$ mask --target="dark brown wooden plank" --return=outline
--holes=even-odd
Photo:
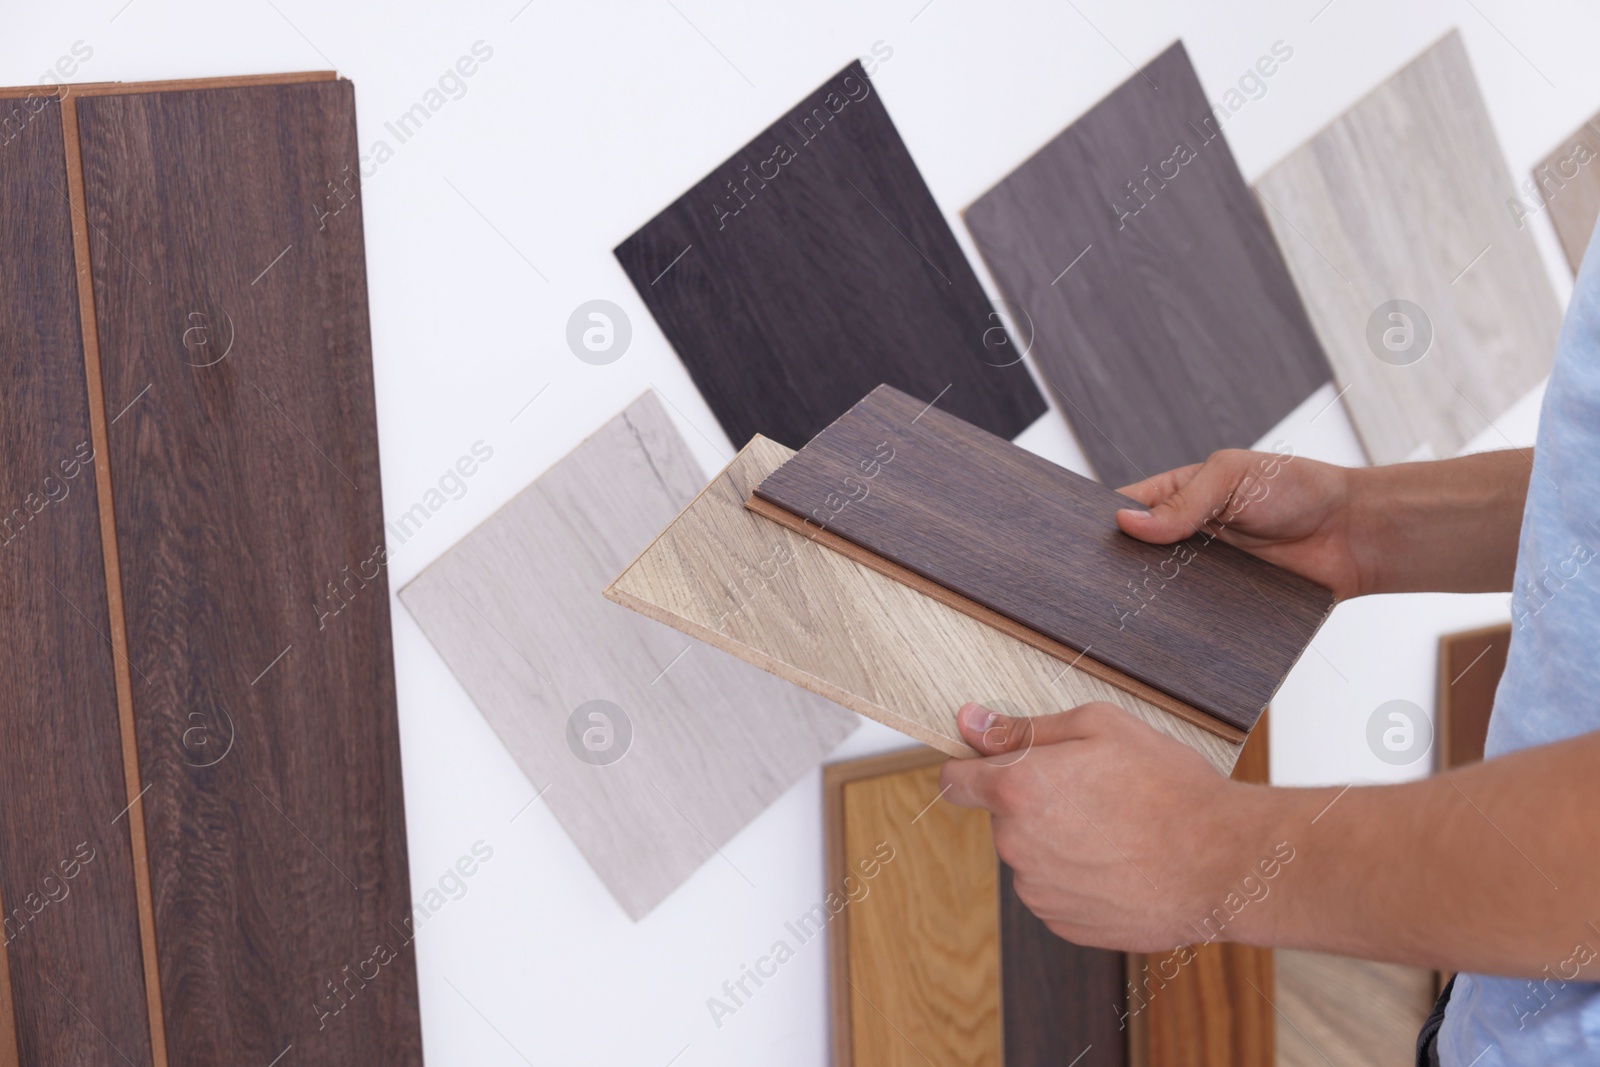
[[[1482,760],[1489,722],[1499,682],[1504,671],[1511,640],[1511,628],[1508,623],[1444,636],[1440,638],[1437,710],[1437,769],[1446,770]]]
[[[146,816],[161,983],[172,1062],[271,1062],[292,1046],[295,1064],[413,1064],[421,1061],[370,358],[352,86],[343,81],[293,85],[93,97],[78,100],[86,198],[115,499]]]
[[[1057,936],[1016,897],[1013,871],[1000,863],[999,912],[1005,1067],[1056,1067],[1068,1063],[1080,1067],[1122,1067],[1127,1061],[1127,1031],[1123,1025],[1126,957],[1120,952],[1078,946]]]
[[[875,390],[760,484],[755,494],[961,595],[1247,732],[1331,609],[1329,591],[1203,533],[1175,546],[1145,545],[1117,531],[1113,512],[1132,501],[885,385]],[[1269,489],[1273,470],[1268,467],[1259,477]]]
[[[52,98],[12,100],[25,122],[7,126],[0,155],[0,368],[0,617],[6,637],[0,656],[0,704],[6,719],[0,735],[0,895],[16,1048],[0,1050],[0,1060],[28,1064],[149,1065],[151,1054],[112,650],[78,300],[61,108]]]
[[[1330,377],[1331,372],[1262,211],[1243,180],[1183,45],[1176,42],[969,207],[964,219],[1008,300],[1026,313],[1011,316],[1026,329],[1040,373],[1063,397],[1062,407],[1094,469],[1108,485],[1119,486],[1202,459],[1219,448],[1250,447]]]
[[[863,68],[852,62],[615,249],[616,255],[736,448],[758,433],[797,449],[873,387],[885,381],[928,401],[942,393],[945,409],[1006,438],[1014,436],[1047,410],[1027,371],[1004,338],[999,321]]]

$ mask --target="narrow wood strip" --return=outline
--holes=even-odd
[[[1080,670],[1231,742],[1242,743],[1248,734],[1184,703],[1159,690],[1048,637],[819,526],[779,506],[752,494],[744,506],[749,510],[881,574],[903,584]]]
[[[16,1025],[8,956],[5,937],[0,934],[0,1067],[17,1067],[20,1063],[17,1042]],[[4,899],[0,896],[0,915],[5,914]]]
[[[142,82],[105,82],[73,83],[57,86],[31,86],[0,87],[0,100],[44,96],[59,97],[64,100],[77,96],[125,95],[172,91],[189,91],[214,88],[232,88],[267,85],[284,85],[335,80],[339,77],[337,71],[307,71],[289,73],[230,76],[196,79],[165,80]]]
[[[877,776],[899,773],[941,763],[948,757],[937,750],[921,745],[877,756],[825,765],[823,771],[824,856],[825,887],[841,885],[846,865],[844,822],[843,786],[849,782]],[[828,926],[828,951],[831,1067],[852,1067],[850,972],[848,930],[849,914],[848,909]]]
[[[112,649],[128,811],[126,815],[131,848],[143,962],[153,1067],[166,1067],[167,1059],[144,813],[139,800],[143,791],[135,730],[132,689],[111,478],[111,468],[86,215],[76,102],[69,94],[62,102],[62,120],[81,328],[106,587],[109,634]]]

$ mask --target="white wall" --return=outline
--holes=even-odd
[[[0,39],[0,84],[32,83],[80,40],[94,52],[75,80],[174,78],[336,67],[356,83],[362,147],[386,138],[396,152],[363,185],[386,513],[398,514],[479,438],[494,445],[495,459],[393,559],[395,589],[647,387],[659,389],[708,472],[732,450],[610,253],[613,246],[836,69],[880,42],[894,51],[874,79],[900,131],[976,266],[958,211],[1177,36],[1183,38],[1209,92],[1217,97],[1280,38],[1295,55],[1226,129],[1245,176],[1252,179],[1451,27],[1460,26],[1513,172],[1518,178],[1600,106],[1600,10],[1575,2],[1324,0],[1231,0],[1211,3],[1024,0],[815,0],[806,4],[648,0],[625,4],[510,0],[441,3],[286,0],[101,0],[8,6]],[[714,860],[641,924],[627,921],[541,803],[533,791],[398,601],[393,604],[413,888],[418,896],[481,837],[495,855],[418,937],[425,1048],[432,1064],[818,1065],[826,1061],[825,951],[810,943],[737,1014],[714,1027],[704,1001],[766,949],[822,892],[819,775],[808,777],[724,850],[754,885]],[[1273,718],[1275,777],[1282,783],[1389,780],[1421,772],[1380,763],[1364,742],[1365,719],[1380,702],[1400,696],[1431,709],[1438,634],[1506,617],[1505,597],[1393,596],[1341,606],[1280,695]],[[570,311],[594,297],[618,302],[633,319],[633,346],[619,362],[600,368],[576,360],[563,340]],[[479,40],[494,54],[414,139],[399,145],[383,131]],[[1334,394],[1330,386],[1279,429],[1304,454],[1355,463],[1361,456],[1340,408],[1309,422]],[[1022,443],[1081,471],[1084,463],[1057,413],[1025,433]],[[1479,448],[1533,441],[1536,394],[1478,438]],[[900,746],[903,738],[869,723],[839,749],[840,758]],[[1532,223],[1560,294],[1571,284],[1543,215]]]

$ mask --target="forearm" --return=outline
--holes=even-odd
[[[1530,474],[1532,451],[1504,450],[1434,462],[1391,465],[1350,470],[1349,531],[1363,577],[1362,593],[1425,591],[1462,592],[1509,591],[1512,584],[1519,531]]]
[[[1600,755],[1600,733],[1525,751],[1417,782],[1386,786],[1310,789],[1241,786],[1239,831],[1229,845],[1242,869],[1278,841],[1295,849],[1264,898],[1245,907],[1226,936],[1249,943],[1305,948],[1423,966],[1516,976],[1573,978],[1571,959],[1594,960],[1600,946],[1600,827],[1600,779],[1593,772]],[[1600,978],[1600,959],[1583,970],[1585,980]]]

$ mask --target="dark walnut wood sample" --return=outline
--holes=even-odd
[[[1505,668],[1512,635],[1509,623],[1469,631],[1445,635],[1440,639],[1436,729],[1436,762],[1439,770],[1446,770],[1481,761],[1484,757],[1485,742],[1498,685]]]
[[[1250,447],[1332,376],[1267,221],[1241,175],[1182,44],[1174,44],[1031,157],[965,211],[965,222],[1007,299],[1026,314],[1012,315],[1044,379],[1060,393],[1064,413],[1098,476],[1114,487],[1200,460],[1221,447]]]
[[[88,97],[78,101],[81,151],[113,484],[141,772],[166,1035],[173,1063],[272,1062],[289,1050],[294,1064],[420,1064],[421,1057],[366,296],[353,89],[347,81]]]
[[[79,308],[61,105],[39,97],[6,99],[4,141],[0,147],[0,342],[0,563],[0,709],[0,903],[4,912],[4,954],[11,994],[0,1013],[10,1015],[16,1046],[0,1045],[0,1063],[142,1066],[152,1063],[115,677]]]
[[[928,399],[941,394],[946,409],[1003,437],[1016,436],[1047,408],[999,325],[996,315],[861,64],[852,62],[614,250],[622,265],[736,448],[758,433],[797,449],[881,381]]]
[[[876,389],[760,483],[754,496],[793,515],[799,528],[822,528],[979,605],[1237,728],[1247,732],[1332,608],[1329,591],[1201,532],[1177,545],[1147,545],[1119,532],[1113,514],[1131,500],[885,385]],[[1266,464],[1246,495],[1270,492],[1275,468]]]
[[[1123,1067],[1128,1061],[1128,1030],[1124,1027],[1126,956],[1120,952],[1079,946],[1058,937],[1020,901],[1015,892],[1013,870],[1001,863],[999,885],[999,912],[1004,1060],[1007,1067],[1052,1067],[1069,1063],[1079,1067]]]

